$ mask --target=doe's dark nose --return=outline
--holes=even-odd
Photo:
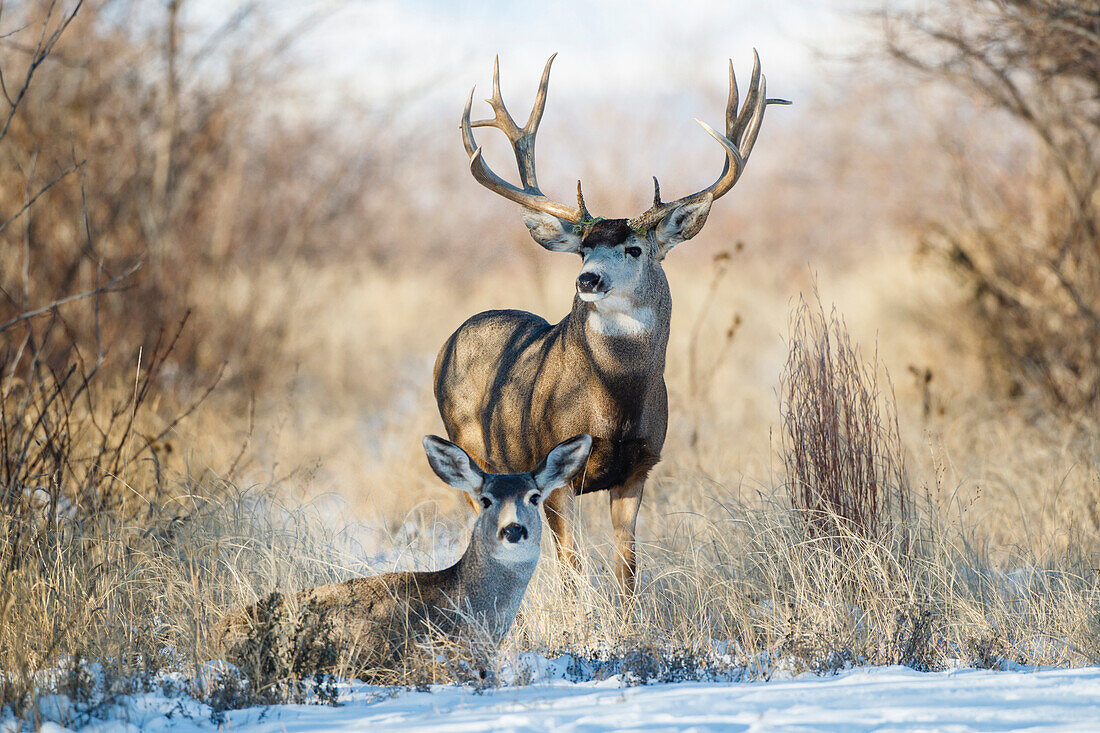
[[[584,272],[579,275],[577,279],[577,290],[582,293],[595,293],[600,291],[601,287],[601,276],[593,272]]]
[[[510,543],[516,543],[528,537],[528,533],[526,527],[513,522],[500,529],[499,533],[499,537],[502,541],[506,541]]]

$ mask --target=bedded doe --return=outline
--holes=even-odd
[[[287,607],[295,607],[288,648],[297,650],[305,645],[292,635],[308,628],[315,634],[320,620],[334,636],[346,662],[359,674],[383,674],[407,668],[410,661],[429,641],[499,643],[510,629],[539,558],[542,522],[539,506],[548,492],[568,483],[585,465],[591,446],[591,437],[581,433],[553,447],[533,471],[513,474],[486,474],[459,446],[436,436],[426,436],[423,442],[431,468],[446,483],[467,493],[481,508],[464,555],[453,565],[439,571],[386,573],[308,589],[297,594],[292,605],[277,599],[257,604],[232,616],[224,625],[223,638],[232,661],[242,662],[241,657],[256,651],[256,632],[267,633],[271,615],[292,619]]]

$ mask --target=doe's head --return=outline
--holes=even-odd
[[[517,563],[537,561],[539,555],[542,525],[539,507],[544,497],[554,490],[566,485],[586,464],[592,443],[590,435],[580,434],[564,441],[553,448],[532,472],[517,474],[492,474],[484,472],[461,447],[436,435],[425,436],[423,442],[430,466],[439,478],[449,485],[470,494],[481,509],[470,540],[490,549],[491,556],[502,562]]]

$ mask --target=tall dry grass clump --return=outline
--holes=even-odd
[[[177,501],[168,465],[171,430],[191,411],[188,407],[162,418],[155,406],[161,371],[176,339],[169,337],[142,361],[135,359],[133,382],[117,384],[94,357],[89,364],[79,350],[70,351],[72,361],[59,367],[48,364],[38,356],[55,339],[67,336],[58,319],[45,328],[30,328],[19,349],[0,348],[0,588],[0,704],[20,716],[28,711],[45,671],[68,660],[92,659],[108,668],[155,670],[161,665],[157,616],[135,613],[134,599],[156,592],[134,577],[135,555],[144,547],[170,536],[178,525],[194,519],[189,501]]]
[[[831,537],[852,533],[871,541],[884,537],[905,514],[911,501],[894,403],[890,395],[880,393],[878,362],[865,363],[835,309],[827,316],[819,301],[813,307],[802,300],[792,316],[787,362],[781,380],[784,463],[790,502],[816,536]]]

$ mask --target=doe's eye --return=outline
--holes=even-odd
[[[492,504],[491,500],[485,497],[481,497],[480,502],[483,508],[489,508]]]
[[[529,497],[529,502],[533,505],[537,505],[541,497],[539,493],[534,493]]]
[[[630,246],[625,249],[626,254],[634,258],[639,257],[642,253],[642,249],[637,246]]]

